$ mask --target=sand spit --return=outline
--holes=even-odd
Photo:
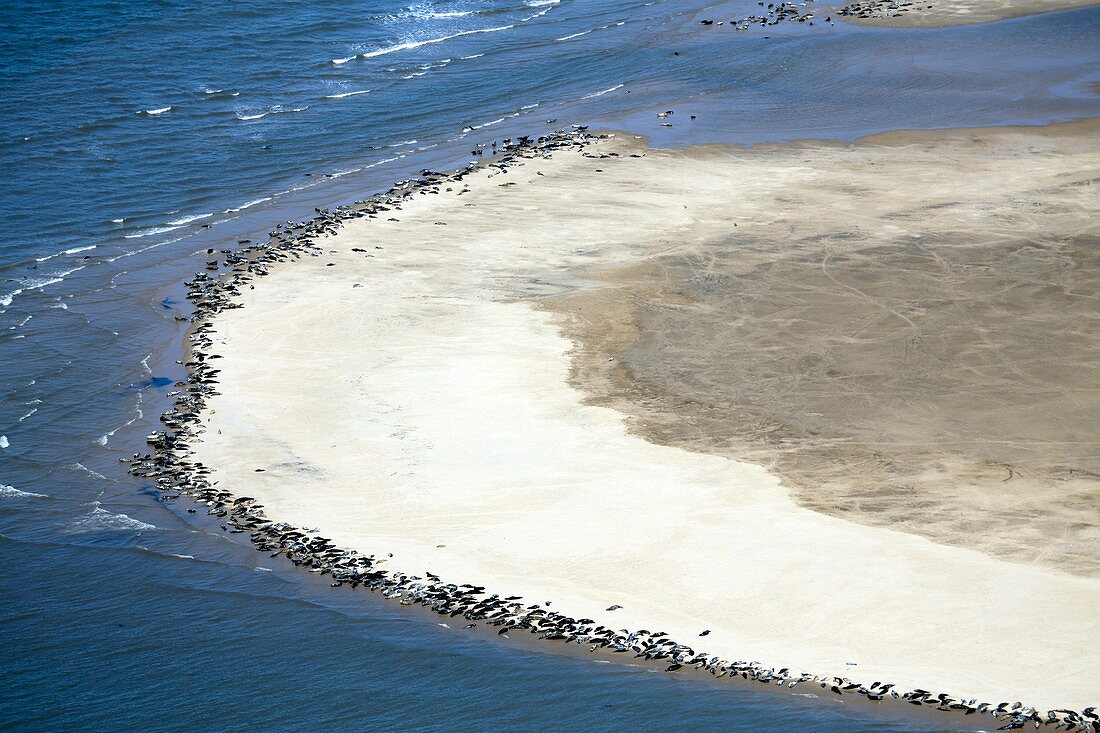
[[[1048,12],[1054,12],[1089,7],[1097,4],[1096,0],[856,0],[840,8],[836,13],[854,23],[892,27],[929,28],[981,23]]]
[[[276,231],[272,241],[226,260],[231,272],[221,278],[203,275],[190,284],[197,311],[189,370],[164,434],[151,435],[152,457],[137,457],[132,468],[168,491],[180,491],[204,501],[236,531],[249,531],[258,546],[333,576],[335,584],[365,585],[406,602],[561,641],[573,641],[724,675],[877,699],[900,699],[945,710],[988,712],[1013,724],[1047,720],[1100,729],[1088,705],[1099,699],[1100,661],[1091,649],[1100,629],[1100,581],[1008,562],[889,529],[854,524],[799,507],[776,477],[758,465],[651,443],[629,431],[622,413],[593,403],[569,383],[575,344],[561,333],[570,318],[533,305],[607,287],[585,273],[595,267],[677,254],[728,236],[734,223],[775,216],[766,209],[738,212],[742,166],[757,166],[775,192],[793,196],[814,185],[818,150],[844,168],[846,146],[792,147],[790,156],[725,148],[663,154],[627,141],[560,136],[541,149],[524,145],[500,163],[450,176],[429,175],[371,201]],[[930,135],[916,150],[942,144]],[[293,267],[273,265],[305,254]],[[962,146],[972,133],[954,133]]]

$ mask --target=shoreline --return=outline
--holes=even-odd
[[[135,473],[154,477],[167,489],[175,482],[186,485],[186,493],[198,499],[212,501],[239,529],[262,530],[254,539],[263,549],[288,548],[294,560],[333,572],[337,583],[368,584],[390,596],[404,596],[403,602],[421,602],[447,613],[461,607],[468,618],[497,618],[509,627],[557,632],[564,628],[602,646],[637,646],[641,640],[651,650],[672,654],[676,664],[690,663],[697,653],[689,647],[656,641],[652,636],[618,635],[605,626],[585,625],[544,609],[534,610],[503,601],[479,605],[477,593],[464,593],[440,581],[381,571],[366,557],[333,550],[328,542],[307,542],[307,536],[288,527],[270,524],[257,503],[207,486],[208,471],[180,458],[187,440],[154,436],[151,440],[156,452],[152,460],[140,460],[134,465]],[[189,357],[190,397],[165,423],[185,436],[193,429],[207,397],[218,396],[213,386],[218,372],[208,361],[217,355],[212,338],[214,315],[230,307],[240,307],[239,301],[230,305],[229,300],[242,294],[239,285],[272,272],[268,267],[292,254],[323,254],[316,242],[307,243],[295,235],[276,236],[273,247],[247,248],[258,257],[247,262],[228,262],[236,268],[232,286],[223,285],[206,275],[190,291],[198,315],[191,342],[196,351]],[[709,657],[698,662],[717,676],[733,673],[767,682],[785,681],[809,686],[822,683],[811,676],[778,673],[753,663],[735,663],[732,668]],[[393,202],[408,198],[392,191],[389,198],[378,198],[355,215],[352,207],[335,216],[323,214],[302,233],[326,236],[335,232],[338,226],[372,208],[375,216],[394,211]],[[935,707],[951,707],[917,691],[910,698],[893,690],[855,685],[851,691],[873,698],[916,700],[920,705],[932,700]],[[450,176],[435,175],[425,177],[425,182],[397,190],[422,193],[429,187],[455,183],[486,169],[485,165]],[[554,329],[545,319],[528,313],[521,315],[507,304],[503,304],[518,331]],[[506,155],[502,161],[489,162],[487,167],[518,162]],[[496,307],[492,307],[487,323],[499,324]],[[835,676],[831,684],[820,685],[825,689],[847,683]],[[995,711],[1002,718],[1008,718],[1008,704]],[[547,342],[550,351],[562,349],[560,342]],[[990,711],[976,703],[971,706],[981,712]],[[573,144],[562,141],[564,153]],[[530,149],[522,148],[518,155],[523,158]],[[1020,706],[1011,711],[1021,719]],[[333,566],[337,557],[342,567]],[[1087,719],[1078,716],[1083,727]]]

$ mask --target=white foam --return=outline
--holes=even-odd
[[[508,118],[503,117],[495,120],[484,123],[477,125],[467,126],[463,131],[469,130],[469,131],[481,129],[498,124],[506,120]]]
[[[86,246],[76,247],[64,250],[47,256],[35,258],[35,261],[40,263],[65,255],[69,255],[91,250],[96,248],[96,245],[88,245]]]
[[[393,144],[387,147],[399,147],[407,145],[412,145],[418,143],[419,141],[415,139],[411,139]]]
[[[462,60],[469,60],[479,58],[485,55],[484,53],[473,54],[473,55],[464,56],[458,57]]]
[[[149,524],[133,518],[123,513],[112,513],[96,505],[91,513],[75,520],[68,525],[68,531],[74,533],[83,533],[101,531],[140,531],[156,529],[155,525]]]
[[[180,226],[212,216],[212,212],[205,213],[186,216],[167,222],[167,225]]]
[[[353,91],[347,92],[330,95],[327,95],[323,98],[328,99],[340,99],[353,96],[365,94],[369,93],[372,90],[357,90]]]
[[[36,283],[30,287],[33,289],[44,287],[55,282],[59,282],[65,277],[75,272],[85,269],[86,265],[80,265],[70,269],[57,272],[48,277],[57,279],[50,279],[46,282]]]
[[[510,25],[468,30],[445,36],[419,41],[411,41],[384,48],[358,54],[356,58],[371,58],[442,42],[456,38],[471,35],[496,32],[511,29],[515,25]]]
[[[249,201],[236,208],[227,209],[222,213],[235,213],[272,199],[268,196]]]
[[[143,401],[142,393],[139,390],[136,394],[136,400],[131,419],[98,438],[96,442],[103,446],[107,445],[108,439],[120,430],[143,418],[144,414],[140,407]]]
[[[71,468],[79,470],[101,480],[109,480],[107,477],[89,468],[78,462],[68,466]]]
[[[356,54],[351,56],[343,58],[337,59],[332,59],[331,63],[335,65],[341,65],[357,59],[360,55]]]
[[[0,449],[4,449],[8,448],[10,444],[8,439],[6,435],[0,435]]]
[[[0,484],[0,497],[21,498],[50,498],[47,496],[49,495],[23,491],[17,489],[10,485],[6,485]]]
[[[533,103],[535,104],[525,105],[521,106],[520,110],[526,110],[533,109],[538,107],[540,103]]]
[[[140,254],[153,249],[178,242],[193,236],[194,232],[179,236],[175,238],[161,241],[157,243],[123,253],[106,259],[107,262],[115,262],[116,260]],[[115,278],[125,273],[125,271],[112,277],[111,288],[115,286]]]
[[[597,97],[602,96],[609,93],[619,89],[623,87],[623,84],[619,84],[610,88],[590,94],[581,97],[581,99],[588,99]]]
[[[323,177],[319,176],[314,176],[304,183],[298,184],[284,191],[276,192],[276,196],[299,191],[313,187],[321,184],[328,180],[341,177],[376,167],[376,166],[402,159],[407,156],[403,153],[390,158],[383,159],[370,164],[329,174]],[[425,150],[435,146],[434,145],[421,148],[417,150]]]
[[[523,3],[528,7],[538,7],[554,5],[558,4],[561,0],[527,0]]]
[[[401,155],[393,157],[382,159],[372,164],[363,167],[367,169],[371,168],[387,163],[396,161],[402,159],[405,155]]]
[[[173,231],[184,225],[175,225],[173,226],[166,226],[154,227],[149,229],[143,230],[124,236],[125,239],[133,239],[146,237]]]
[[[52,273],[40,279],[27,281],[22,283],[22,287],[14,290],[0,297],[0,306],[6,307],[11,305],[15,297],[30,290],[37,290],[63,281],[66,276],[74,272],[84,269],[83,265],[71,269]]]
[[[310,107],[306,105],[299,107],[286,108],[281,105],[275,105],[263,112],[254,114],[243,114],[240,110],[236,115],[236,119],[243,121],[248,121],[260,119],[269,115],[301,112],[306,110]]]
[[[21,422],[32,416],[32,415],[38,411],[38,408],[32,408],[29,412],[20,417],[17,422]]]
[[[554,6],[552,5],[529,16],[522,18],[520,22],[525,22],[533,20],[542,16],[553,10]]]
[[[174,108],[171,105],[163,108],[144,110],[139,112],[138,114],[142,114],[152,116],[160,115],[168,112]]]
[[[446,18],[462,17],[474,14],[476,11],[468,10],[470,11],[447,11],[425,12],[415,12],[411,13],[412,17],[441,19]]]
[[[122,223],[126,221],[125,217],[120,218],[112,219],[112,223]]]
[[[584,31],[572,34],[562,37],[555,39],[558,41],[564,41],[583,36],[593,32],[591,29]]]

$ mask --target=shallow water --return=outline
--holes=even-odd
[[[662,146],[712,141],[757,142],[811,136],[849,138],[881,129],[1044,122],[1098,114],[1100,10],[1086,10],[957,29],[896,31],[815,25],[739,33],[696,24],[716,12],[696,2],[459,1],[428,4],[261,2],[170,6],[159,3],[6,3],[0,10],[0,158],[6,181],[0,195],[0,500],[0,669],[7,684],[0,712],[15,729],[333,728],[337,729],[486,728],[656,729],[690,725],[738,729],[925,730],[928,721],[892,720],[769,692],[698,685],[614,665],[564,658],[454,633],[362,594],[337,593],[281,566],[227,538],[161,504],[116,459],[142,449],[179,371],[183,278],[202,267],[204,250],[263,235],[275,222],[363,195],[425,168],[463,163],[475,143],[577,123],[619,127],[651,135]],[[654,112],[674,108],[673,127],[661,127]],[[756,3],[723,4],[731,17]]]

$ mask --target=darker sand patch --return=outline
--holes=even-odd
[[[775,205],[787,213],[778,221],[732,230],[728,240],[597,275],[609,287],[583,292],[549,305],[566,315],[568,333],[578,342],[574,382],[631,417],[633,427],[654,442],[746,459],[773,467],[806,507],[855,521],[895,528],[1015,561],[1040,563],[1080,575],[1100,577],[1100,278],[1100,236],[1090,232],[1080,196],[1094,184],[1090,173],[1068,164],[1056,183],[1019,194],[1006,187],[1006,202],[981,189],[952,198],[926,197],[900,149],[876,164],[898,169],[896,201],[878,213],[878,225],[900,224],[898,237],[871,236],[808,209],[868,194],[861,188],[836,186],[805,201],[797,191],[774,191]],[[996,139],[984,136],[954,141],[957,150],[986,150],[991,161],[999,154]]]

